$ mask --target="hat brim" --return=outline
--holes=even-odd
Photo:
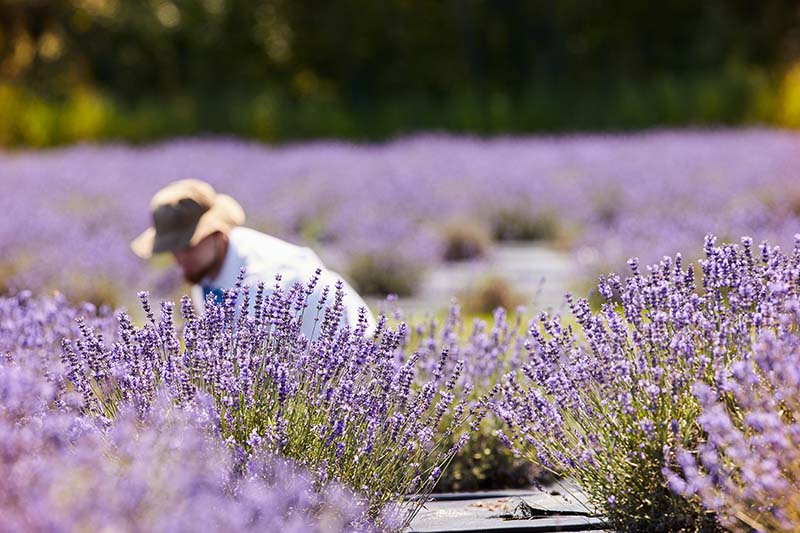
[[[237,201],[228,195],[220,194],[215,199],[214,205],[201,216],[196,226],[186,231],[160,235],[154,227],[150,227],[131,242],[130,247],[133,252],[142,259],[149,259],[155,254],[181,249],[196,245],[206,237],[218,231],[227,234],[235,227],[245,223],[245,214],[243,209]]]
[[[139,236],[130,243],[131,250],[139,257],[143,259],[148,259],[152,257],[153,253],[153,246],[155,239],[156,232],[154,227],[150,227],[139,235]]]

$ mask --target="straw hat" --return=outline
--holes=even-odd
[[[188,179],[174,182],[157,192],[152,199],[150,206],[154,226],[146,230],[131,242],[130,246],[134,253],[140,257],[146,259],[157,253],[182,249],[196,245],[204,238],[213,233],[220,231],[227,234],[235,227],[243,224],[245,220],[244,211],[238,202],[228,195],[218,194],[210,184],[197,180]]]

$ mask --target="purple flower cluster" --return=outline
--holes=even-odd
[[[731,366],[714,384],[697,383],[695,393],[704,412],[697,419],[707,438],[694,450],[680,448],[677,453],[680,475],[665,467],[664,474],[673,490],[686,497],[697,496],[706,508],[715,513],[727,528],[744,531],[797,531],[800,527],[800,338],[796,335],[800,324],[800,302],[794,301],[777,333],[771,331],[763,333],[751,352]]]
[[[36,297],[29,291],[23,291],[11,297],[0,297],[0,357],[10,357],[27,368],[34,368],[57,387],[64,376],[64,369],[59,356],[62,339],[80,336],[79,318],[84,328],[89,328],[99,336],[109,338],[114,335],[115,329],[111,309],[104,307],[98,308],[88,302],[74,307],[61,295],[45,299]]]
[[[382,317],[372,339],[365,337],[366,317],[351,327],[341,327],[343,286],[321,288],[324,296],[317,309],[316,327],[319,332],[312,343],[300,333],[304,306],[318,279],[312,278],[305,287],[298,283],[284,291],[278,283],[271,293],[260,283],[251,303],[249,290],[239,286],[228,291],[223,304],[208,301],[206,313],[197,316],[187,296],[181,303],[183,325],[177,333],[172,302],[163,302],[157,319],[144,293],[140,296],[148,323],[136,328],[124,313],[119,315],[119,333],[113,343],[105,343],[95,332],[81,324],[81,339],[63,344],[63,355],[70,387],[83,398],[88,410],[101,417],[114,418],[120,405],[130,405],[146,417],[163,390],[179,405],[191,405],[201,395],[210,394],[219,413],[221,433],[249,450],[263,448],[296,460],[320,476],[349,485],[369,500],[371,516],[378,516],[389,504],[403,504],[402,523],[410,520],[425,498],[404,504],[406,494],[426,495],[433,489],[443,467],[467,440],[466,426],[476,427],[486,410],[487,400],[475,401],[465,391],[461,361],[448,370],[449,356],[445,353],[439,358],[438,369],[427,376],[420,376],[420,352],[407,357],[401,348],[409,328],[403,323],[393,330]]]
[[[111,316],[87,306],[73,310],[61,298],[44,300],[23,293],[11,298],[0,298],[0,478],[0,531],[68,531],[109,528],[122,531],[194,531],[201,523],[204,529],[255,531],[368,531],[377,529],[367,518],[367,506],[349,490],[332,482],[319,487],[316,475],[260,446],[246,456],[241,448],[221,439],[219,416],[210,397],[199,393],[179,410],[165,390],[157,391],[145,413],[131,404],[120,402],[114,418],[87,416],[86,396],[72,388],[58,357],[62,335],[79,335],[80,329],[113,339]],[[77,315],[88,315],[86,320],[76,325]]]
[[[490,323],[477,318],[472,319],[471,324],[465,323],[458,301],[454,299],[446,316],[440,321],[433,316],[412,326],[409,330],[408,345],[420,354],[421,368],[426,376],[435,376],[445,371],[456,371],[463,372],[480,396],[491,390],[505,373],[519,367],[526,356],[525,346],[526,334],[523,322],[525,310],[520,307],[510,317],[508,309],[500,308],[495,309]]]
[[[525,225],[525,218],[552,220],[589,273],[618,268],[628,256],[645,252],[644,263],[690,248],[708,231],[727,237],[748,234],[778,242],[798,226],[798,178],[800,159],[797,134],[765,130],[735,131],[661,132],[632,135],[489,139],[419,136],[380,145],[313,143],[276,148],[230,140],[184,140],[146,147],[80,146],[49,151],[0,154],[0,209],[11,223],[0,226],[0,247],[5,251],[0,266],[0,283],[12,288],[57,288],[73,298],[110,299],[124,287],[166,288],[178,281],[173,274],[141,265],[127,247],[128,241],[149,224],[147,208],[151,194],[172,180],[189,177],[204,179],[240,200],[248,214],[248,224],[284,238],[322,245],[325,258],[338,270],[347,274],[350,260],[371,255],[383,267],[398,259],[404,266],[432,264],[445,250],[443,231],[456,220],[469,220],[500,236],[516,234],[492,226],[511,213],[512,224]]]
[[[695,501],[682,498],[669,490],[662,474],[663,467],[678,467],[677,449],[696,451],[705,432],[700,403],[693,393],[698,382],[730,390],[739,379],[742,364],[759,334],[781,330],[785,314],[796,306],[800,288],[800,235],[791,255],[765,243],[754,250],[750,238],[743,238],[741,245],[717,245],[714,236],[705,241],[705,257],[695,265],[685,266],[680,255],[669,257],[641,272],[638,260],[630,260],[632,275],[624,280],[615,275],[602,278],[597,290],[607,299],[599,311],[592,311],[587,300],[567,297],[573,319],[568,322],[543,314],[530,330],[529,359],[518,374],[510,374],[503,384],[502,399],[497,402],[496,413],[507,423],[501,438],[521,453],[555,471],[574,477],[588,491],[593,503],[617,530],[674,530],[682,528],[713,527],[713,517]],[[767,424],[775,423],[755,412],[749,421]]]

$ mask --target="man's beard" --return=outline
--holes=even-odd
[[[208,237],[213,239],[214,252],[213,259],[204,267],[192,272],[183,271],[184,279],[188,282],[195,285],[199,284],[204,280],[210,278],[212,273],[217,277],[219,274],[219,270],[224,262],[227,252],[227,240],[221,233],[217,232]]]
[[[188,273],[184,271],[183,274],[186,281],[191,284],[198,284],[206,278],[207,278],[212,269],[213,269],[214,265],[212,264],[204,269],[193,272]]]

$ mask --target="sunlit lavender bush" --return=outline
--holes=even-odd
[[[662,474],[663,468],[679,469],[677,449],[695,452],[703,445],[709,419],[700,418],[703,406],[692,393],[697,382],[713,385],[729,377],[752,350],[755,336],[779,330],[784,312],[796,303],[800,286],[800,241],[789,255],[764,243],[754,252],[749,238],[742,238],[742,245],[716,245],[714,237],[707,237],[698,280],[693,265],[685,267],[680,256],[668,257],[642,273],[636,260],[631,260],[632,275],[623,281],[615,274],[601,280],[598,290],[607,299],[599,312],[592,312],[586,300],[568,298],[573,322],[567,324],[558,317],[540,316],[540,323],[530,329],[529,359],[518,375],[510,374],[503,386],[503,394],[495,409],[507,427],[501,438],[531,460],[576,479],[588,493],[595,508],[605,516],[614,529],[636,531],[672,531],[684,528],[716,528],[714,516],[694,499],[686,499],[671,492]]]
[[[471,387],[463,382],[463,361],[448,367],[449,359],[444,353],[430,373],[419,377],[420,354],[407,355],[399,348],[407,326],[389,329],[383,317],[373,338],[364,337],[367,325],[365,313],[354,327],[341,327],[343,285],[321,288],[324,295],[317,309],[318,337],[311,343],[300,332],[303,309],[318,280],[313,277],[305,287],[298,283],[285,292],[279,284],[268,294],[262,282],[255,294],[254,313],[248,315],[250,291],[229,290],[224,303],[216,305],[210,298],[204,315],[196,316],[188,296],[182,301],[183,333],[176,332],[171,302],[162,302],[160,318],[154,317],[144,292],[141,299],[149,322],[137,328],[121,313],[118,341],[106,345],[89,327],[81,326],[82,339],[62,344],[67,378],[92,413],[102,417],[115,418],[119,404],[134,405],[144,417],[163,387],[178,405],[191,404],[200,393],[210,394],[219,412],[221,432],[248,451],[263,448],[292,459],[315,473],[322,484],[331,479],[348,485],[369,501],[370,514],[383,527],[395,528],[385,519],[398,517],[400,525],[410,522],[448,463],[469,438],[468,428],[477,428],[485,411],[486,399],[474,401],[470,395],[455,393]],[[408,494],[422,496],[407,500]]]
[[[73,308],[61,297],[42,299],[23,292],[11,298],[0,298],[0,478],[0,531],[68,531],[110,528],[119,531],[192,531],[202,524],[204,528],[232,530],[331,531],[377,529],[367,520],[366,505],[347,489],[332,483],[319,485],[316,475],[260,447],[246,456],[241,448],[222,440],[219,417],[209,397],[199,394],[179,410],[165,391],[157,391],[147,412],[121,401],[114,419],[92,416],[86,409],[85,398],[72,388],[58,357],[63,336],[79,336],[81,328],[93,331],[96,337],[114,340],[114,321],[109,310],[87,305]]]
[[[181,140],[146,147],[80,146],[46,152],[0,153],[0,208],[9,223],[0,226],[1,284],[11,288],[57,288],[72,298],[91,298],[98,301],[129,296],[129,287],[156,289],[156,285],[167,287],[178,280],[140,263],[127,248],[128,241],[149,224],[147,208],[151,194],[171,180],[190,177],[203,179],[240,199],[249,216],[248,224],[285,238],[313,243],[340,273],[350,273],[350,260],[393,272],[388,281],[413,288],[416,278],[403,279],[409,265],[426,266],[439,259],[446,250],[442,227],[454,220],[470,220],[493,231],[497,238],[553,237],[571,248],[589,273],[619,269],[630,255],[639,255],[644,263],[688,249],[708,231],[729,237],[748,234],[778,242],[798,226],[800,155],[796,133],[764,130],[656,132],[633,135],[479,139],[421,135],[376,146],[326,142],[274,148],[235,140]],[[401,249],[404,261],[387,263]]]
[[[706,508],[715,513],[725,527],[735,531],[776,531],[791,532],[800,530],[800,385],[800,338],[796,335],[800,324],[800,303],[795,301],[778,333],[768,332],[763,334],[750,353],[736,363],[712,385],[699,382],[695,391],[703,411],[698,420],[708,439],[695,450],[679,449],[676,454],[681,468],[676,472],[665,468],[665,474],[673,491],[688,498],[697,497]]]

